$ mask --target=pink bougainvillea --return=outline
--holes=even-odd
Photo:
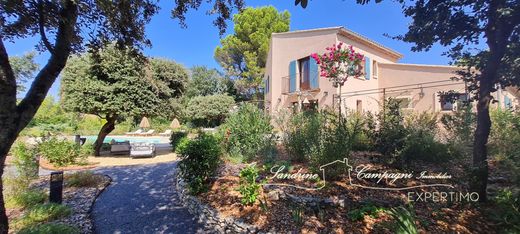
[[[364,56],[362,54],[355,52],[352,46],[344,47],[342,42],[326,48],[327,52],[321,55],[314,53],[310,55],[316,62],[319,66],[321,71],[320,76],[327,78],[332,82],[334,87],[342,86],[349,77],[358,77],[362,75],[362,69],[361,65],[364,60]]]

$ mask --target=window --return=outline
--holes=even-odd
[[[372,77],[375,79],[379,78],[378,77],[378,65],[377,61],[374,60],[372,63]]]
[[[299,60],[298,61],[299,72],[300,84],[300,90],[310,90],[310,57],[306,57]]]
[[[356,109],[357,113],[362,113],[363,110],[362,105],[362,100],[357,100],[356,103]]]
[[[439,95],[439,99],[442,111],[451,111],[456,110],[457,106],[457,103],[462,102],[467,102],[468,100],[468,95],[464,93],[452,93],[448,92],[448,93]]]

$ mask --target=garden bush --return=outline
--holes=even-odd
[[[310,159],[308,155],[319,141],[323,119],[321,114],[316,112],[303,112],[292,115],[285,128],[284,145],[292,161],[299,162],[306,162]]]
[[[55,220],[64,217],[69,216],[72,212],[71,208],[67,206],[59,204],[53,203],[43,204],[37,205],[30,209],[28,213],[23,217],[23,222],[27,225]]]
[[[32,207],[36,205],[41,204],[46,200],[47,196],[47,195],[44,191],[33,189],[24,189],[22,190],[17,192],[13,194],[8,194],[6,197],[6,203],[7,203],[9,207],[13,207],[28,208]]]
[[[361,118],[347,118],[332,111],[324,110],[320,112],[310,112],[300,113],[292,116],[288,122],[288,126],[284,128],[284,145],[293,161],[304,162],[309,162],[314,169],[318,171],[320,166],[337,160],[342,160],[348,156],[356,140],[358,139],[362,129],[362,123]],[[344,168],[331,167],[327,169],[327,179],[335,179],[341,174],[345,172]]]
[[[35,149],[29,146],[21,141],[17,141],[10,151],[14,159],[13,162],[20,176],[28,178],[34,178],[38,176],[38,170],[39,166],[37,161]]]
[[[73,164],[79,161],[84,155],[80,155],[80,147],[77,146],[76,143],[55,137],[48,137],[44,139],[38,144],[37,148],[39,155],[47,159],[51,163],[56,166],[65,166]]]
[[[497,195],[493,200],[494,205],[491,211],[491,217],[501,228],[504,233],[520,233],[520,192],[513,193],[510,189],[504,189],[499,191]]]
[[[190,99],[185,110],[185,114],[189,119],[195,126],[214,127],[220,125],[229,115],[230,108],[235,104],[234,100],[231,96],[218,94],[219,95],[199,96]]]
[[[512,172],[514,177],[518,181],[520,181],[520,111],[515,112],[508,110],[495,110],[491,112],[492,126],[489,143],[490,154],[499,162],[502,168]]]
[[[400,107],[400,102],[395,99],[390,98],[384,102],[386,102],[384,108],[377,116],[378,121],[379,125],[376,132],[371,136],[373,137],[372,141],[374,142],[376,150],[385,156],[391,161],[393,161],[393,158],[399,150],[403,148],[406,140],[407,132],[403,124],[404,118],[401,112]]]
[[[386,212],[394,219],[396,227],[395,228],[394,232],[400,234],[415,234],[419,233],[415,222],[416,218],[415,213],[413,207],[406,208],[402,206],[398,206],[400,207],[392,208]]]
[[[251,205],[255,203],[260,193],[261,183],[257,182],[259,176],[259,172],[255,165],[253,164],[247,166],[239,172],[239,186],[238,190],[242,197],[240,202],[244,205]]]
[[[170,143],[172,147],[173,152],[175,152],[177,147],[178,146],[182,139],[187,137],[187,132],[181,131],[175,131],[171,134],[170,139]]]
[[[20,234],[74,234],[81,233],[80,229],[76,227],[64,224],[58,223],[46,223],[42,224],[34,225],[23,228],[17,232]]]
[[[476,127],[476,115],[473,111],[471,105],[463,105],[452,113],[442,115],[440,120],[445,131],[444,130],[443,134],[446,140],[451,143],[451,145],[457,148],[463,155],[468,156],[472,153],[472,145],[474,137],[473,135]]]
[[[102,177],[101,175],[96,175],[91,171],[81,171],[74,173],[65,175],[65,181],[68,186],[73,187],[94,187],[98,185],[101,181]]]
[[[194,139],[185,141],[187,142],[178,145],[177,150],[181,161],[179,167],[181,175],[185,180],[188,186],[190,193],[194,194],[198,194],[207,190],[210,178],[214,175],[220,162],[221,149],[219,144],[215,137],[207,134],[202,133]]]
[[[220,134],[224,148],[229,155],[239,161],[249,161],[253,159],[273,144],[274,137],[272,133],[271,118],[256,106],[251,104],[245,104],[239,108],[239,110],[231,115],[220,128]]]

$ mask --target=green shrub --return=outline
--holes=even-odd
[[[508,189],[502,189],[493,200],[494,204],[493,208],[491,211],[491,218],[498,223],[505,233],[520,233],[520,193],[514,193]]]
[[[520,147],[520,111],[515,112],[508,110],[495,110],[491,112],[492,126],[489,142],[490,155],[499,161],[502,168],[512,172],[514,179],[520,182],[520,150],[518,150]]]
[[[233,98],[227,95],[217,94],[219,95],[199,96],[190,99],[185,110],[185,114],[193,124],[197,126],[212,127],[220,125],[227,117],[229,114],[230,109],[235,103]]]
[[[476,127],[476,114],[472,110],[472,105],[463,105],[454,112],[452,113],[442,115],[440,120],[445,130],[444,134],[447,141],[452,143],[452,145],[458,148],[457,150],[466,156],[469,156],[472,152],[473,135]]]
[[[76,227],[64,224],[58,223],[43,223],[45,224],[34,225],[27,227],[24,228],[17,232],[20,234],[74,234],[81,233],[80,229]]]
[[[374,218],[378,217],[380,212],[384,212],[386,209],[382,207],[378,207],[372,204],[366,204],[361,207],[357,209],[354,209],[347,213],[347,217],[352,221],[359,221],[364,219],[365,215],[368,215]]]
[[[176,131],[172,133],[170,137],[170,143],[172,147],[173,152],[175,152],[177,147],[181,141],[182,138],[186,138],[187,136],[187,132],[181,131]]]
[[[421,131],[416,132],[411,132],[406,138],[404,146],[401,150],[397,151],[394,157],[395,163],[401,165],[408,164],[416,160],[421,160],[421,161],[437,163],[446,162],[454,158],[458,158],[459,152],[453,149],[450,145],[441,143],[435,140],[433,135]]]
[[[27,214],[23,218],[22,222],[26,225],[31,225],[37,223],[46,222],[56,220],[63,217],[69,216],[72,212],[71,208],[64,205],[53,203],[46,203],[48,204],[43,204],[35,206],[29,210]]]
[[[36,154],[35,149],[31,148],[21,141],[17,141],[15,145],[11,148],[11,153],[14,158],[13,162],[20,176],[30,178],[34,178],[38,176],[38,168],[39,166],[36,158]]]
[[[384,155],[392,161],[392,157],[401,149],[404,147],[405,142],[407,134],[408,134],[403,124],[404,118],[401,112],[400,107],[400,103],[398,100],[390,98],[390,99],[384,101],[386,102],[383,110],[377,115],[379,126],[375,133],[372,135],[374,144],[377,151]]]
[[[293,115],[289,120],[285,129],[284,145],[289,154],[292,161],[299,162],[305,162],[309,160],[309,153],[315,145],[319,142],[319,138],[321,133],[322,121],[322,115],[318,113],[314,112],[304,112]]]
[[[249,165],[240,171],[239,176],[240,177],[238,190],[242,196],[241,203],[244,205],[251,205],[255,203],[260,193],[261,183],[258,183],[257,180],[259,176],[259,172],[255,164]]]
[[[65,181],[68,186],[73,187],[93,187],[97,186],[102,179],[102,177],[103,176],[94,174],[92,171],[82,171],[71,174],[69,174],[65,175]]]
[[[179,164],[179,167],[181,175],[185,180],[188,186],[190,193],[194,194],[198,194],[207,190],[210,178],[214,175],[220,162],[221,149],[219,144],[215,137],[207,134],[201,133],[198,137],[192,140],[188,140],[187,143],[181,143],[177,148],[178,153],[181,160]]]
[[[87,157],[85,156],[90,156],[94,154],[94,144],[89,142],[86,143],[80,147],[80,151],[79,154],[82,156]]]
[[[181,150],[184,150],[190,142],[191,141],[188,137],[184,137],[180,139],[179,140],[179,144],[178,142],[177,146],[175,150],[175,154],[176,153],[179,155],[181,152]]]
[[[45,158],[51,163],[56,166],[65,166],[73,164],[77,162],[82,156],[80,153],[80,148],[73,142],[65,140],[61,140],[55,137],[49,137],[44,139],[41,143],[39,143],[37,147],[39,155]]]
[[[47,195],[44,191],[33,189],[28,189],[26,190],[21,191],[14,193],[16,194],[9,194],[9,196],[6,196],[6,201],[9,207],[14,207],[29,208],[42,203],[46,200],[47,196]]]
[[[272,146],[273,140],[271,121],[270,117],[255,106],[251,104],[242,105],[237,112],[232,114],[226,121],[224,125],[220,127],[220,132],[225,150],[232,157],[242,159],[249,161],[255,158],[261,152],[268,147]]]
[[[417,234],[418,232],[417,227],[415,223],[415,214],[413,210],[413,207],[410,207],[410,209],[404,208],[406,207],[398,206],[400,207],[390,209],[387,213],[395,220],[396,228],[395,233],[402,234]]]

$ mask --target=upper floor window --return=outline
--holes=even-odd
[[[299,59],[298,62],[299,73],[300,83],[300,90],[309,90],[311,89],[310,78],[310,57],[304,57],[306,58]]]

